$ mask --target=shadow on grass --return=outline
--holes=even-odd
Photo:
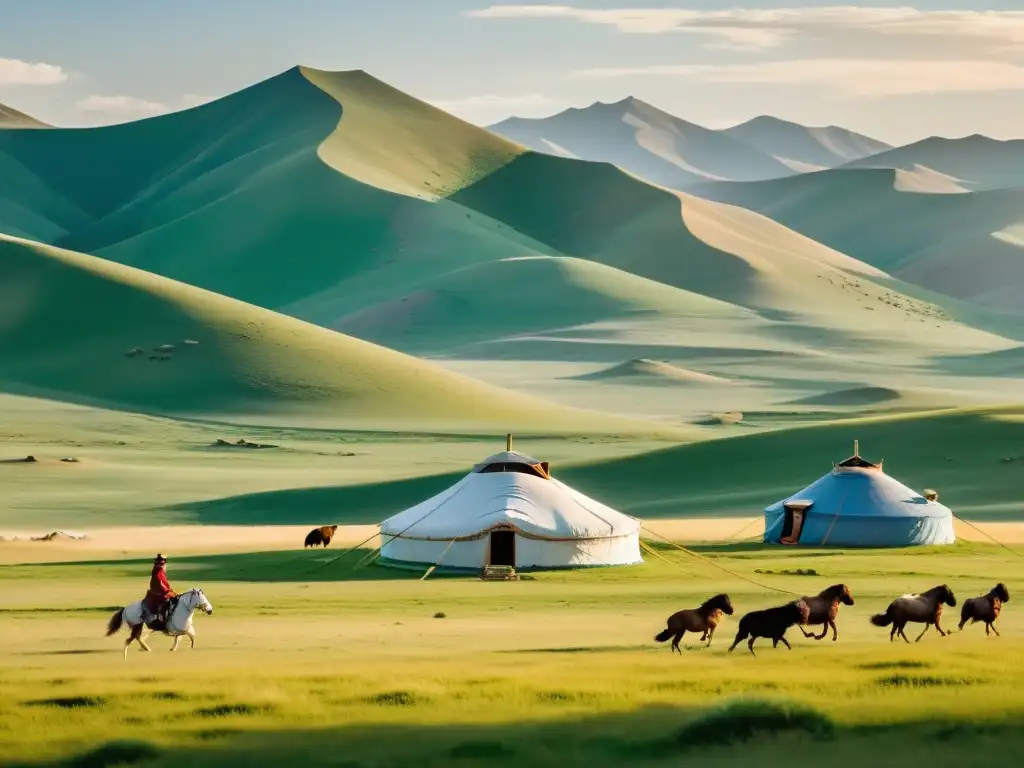
[[[322,582],[412,580],[421,578],[426,570],[407,570],[382,566],[372,562],[363,562],[376,551],[368,547],[349,551],[340,547],[336,550],[298,550],[182,556],[173,558],[171,577],[177,585],[199,585],[210,582]],[[152,561],[146,558],[131,560],[103,560],[46,564],[46,568],[89,569],[101,568],[126,575],[135,575],[151,567]],[[429,579],[477,578],[471,575],[434,571]]]
[[[599,716],[559,718],[556,722],[483,725],[354,724],[349,726],[299,730],[257,730],[246,724],[245,713],[225,717],[217,729],[201,728],[179,735],[173,750],[142,742],[109,742],[62,761],[22,764],[16,768],[107,768],[117,765],[178,766],[186,753],[188,766],[218,768],[302,765],[311,768],[330,765],[349,768],[394,767],[413,764],[427,768],[471,765],[587,767],[634,765],[668,766],[698,762],[703,766],[730,766],[756,764],[761,768],[789,766],[809,754],[826,755],[830,768],[861,768],[865,765],[925,764],[938,767],[973,764],[980,754],[998,754],[999,764],[1020,764],[1024,757],[1024,730],[1020,718],[988,722],[928,721],[865,727],[842,726],[814,708],[778,700],[741,700],[702,710],[661,707]],[[579,702],[552,697],[543,707],[573,707]],[[429,707],[430,701],[403,701],[397,705]],[[380,704],[395,707],[391,699]]]

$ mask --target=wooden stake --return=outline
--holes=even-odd
[[[854,456],[860,457],[859,456],[859,440],[854,439]]]
[[[506,451],[511,453],[512,447],[512,435],[507,433],[506,438]]]

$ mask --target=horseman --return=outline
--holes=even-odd
[[[154,620],[159,622],[156,628],[165,629],[169,618],[168,613],[172,600],[178,596],[171,588],[166,575],[166,565],[167,561],[162,554],[158,554],[154,560],[149,589],[143,601],[143,605],[149,615],[145,617],[146,624],[152,624]]]

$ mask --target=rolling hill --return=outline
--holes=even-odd
[[[612,163],[651,182],[679,190],[697,182],[712,180],[755,180],[790,175],[794,170],[784,162],[724,132],[719,132],[682,120],[638,99],[632,97],[609,104],[599,102],[584,109],[571,108],[548,118],[537,119],[511,118],[489,127],[491,131],[537,151],[574,158]]]
[[[491,387],[419,360],[257,307],[98,258],[10,237],[0,237],[0,386],[7,391],[130,410],[197,417],[231,416],[261,419],[289,418],[292,422],[366,428],[507,429],[592,432],[604,429],[658,431],[652,426],[554,406],[539,400]]]
[[[795,171],[804,172],[839,166],[894,149],[891,145],[838,126],[811,127],[769,116],[761,116],[721,131],[783,162]]]
[[[50,126],[20,111],[1,103],[0,104],[0,130],[5,129],[36,128],[45,128]]]
[[[1024,310],[1024,299],[1014,287],[1024,282],[1024,241],[1017,233],[1024,220],[1024,190],[996,190],[965,194],[937,194],[909,191],[901,183],[900,171],[881,169],[837,169],[766,182],[711,184],[693,190],[704,198],[727,202],[757,211],[813,239],[885,271],[902,280],[954,298],[968,300],[980,306],[1015,311]]]
[[[496,384],[603,411],[644,414],[677,424],[705,411],[763,407],[846,387],[886,385],[885,376],[908,376],[898,387],[914,389],[935,360],[1007,349],[1013,342],[971,325],[971,317],[952,310],[884,266],[866,263],[748,209],[658,187],[612,165],[541,154],[449,115],[360,71],[332,73],[297,67],[230,96],[183,112],[99,129],[0,132],[0,231],[139,270],[257,307],[415,354],[431,356],[449,368]],[[633,377],[598,382],[579,375],[640,358],[742,382],[725,393],[706,392],[683,403]],[[729,168],[705,168],[700,178],[748,170],[767,156],[729,136],[705,130],[686,147],[700,147],[705,140],[732,151]],[[620,103],[617,121],[635,140],[637,128],[621,121],[625,111],[668,135],[688,130],[685,124],[637,102]],[[740,190],[778,182],[734,182]]]
[[[957,139],[933,137],[848,163],[843,167],[856,168],[884,168],[911,171],[926,169],[950,178],[966,189],[976,191],[1018,188],[1024,187],[1024,140],[998,140],[977,134]]]

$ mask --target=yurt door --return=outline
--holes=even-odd
[[[791,506],[787,505],[785,508],[785,517],[782,534],[780,541],[783,544],[798,544],[804,521],[804,517],[807,506],[803,505],[798,506],[796,505]]]
[[[490,533],[490,557],[489,564],[499,566],[515,566],[515,532],[510,530],[497,530]]]

